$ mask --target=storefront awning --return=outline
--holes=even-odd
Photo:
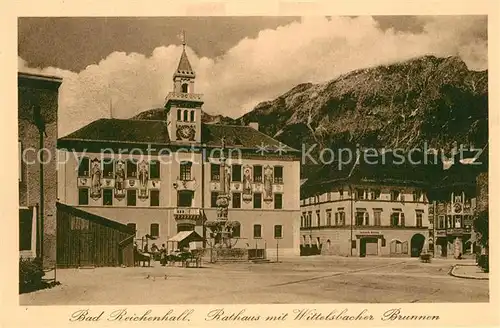
[[[167,241],[172,242],[181,242],[189,238],[190,241],[203,241],[203,239],[199,234],[194,231],[181,231]]]

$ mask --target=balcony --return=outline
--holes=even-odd
[[[198,224],[201,218],[201,212],[199,208],[185,207],[179,207],[174,209],[174,218],[177,224],[188,225],[194,225]]]
[[[197,186],[196,180],[183,180],[178,177],[174,183],[174,188],[178,191],[190,191],[194,192],[196,190]]]
[[[173,100],[184,101],[182,100],[197,101],[203,103],[202,96],[202,94],[188,93],[169,92],[166,97],[165,100],[167,102]]]

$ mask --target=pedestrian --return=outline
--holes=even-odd
[[[165,266],[166,264],[166,257],[167,257],[165,244],[162,244],[161,248],[160,249],[160,262],[162,266]]]

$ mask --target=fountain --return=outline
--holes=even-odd
[[[234,260],[241,260],[242,254],[247,252],[242,250],[234,249],[234,245],[232,241],[232,235],[234,228],[238,226],[240,222],[234,221],[230,221],[228,218],[228,210],[230,198],[230,182],[227,170],[226,169],[225,144],[225,137],[222,138],[220,168],[220,175],[221,187],[216,201],[217,209],[217,219],[214,221],[207,221],[205,226],[211,230],[210,237],[214,240],[210,245],[212,249],[216,249],[217,257],[219,259],[223,258],[229,260],[234,257]],[[235,251],[227,251],[232,248]]]

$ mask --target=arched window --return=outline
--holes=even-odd
[[[180,121],[181,121],[181,109],[178,109],[177,112],[177,120]]]
[[[190,113],[190,121],[193,122],[195,121],[195,114],[194,110],[191,110]]]
[[[186,121],[188,121],[188,111],[186,110],[184,110],[183,116],[183,120]]]
[[[185,83],[183,85],[182,83],[181,90],[182,88],[182,93],[187,93],[188,91],[188,85],[189,84]]]

